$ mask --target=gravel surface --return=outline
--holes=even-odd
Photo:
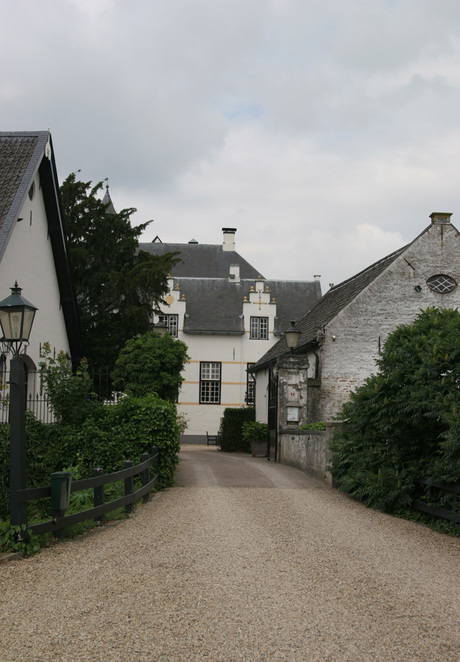
[[[128,520],[109,525],[69,542],[44,550],[39,556],[0,566],[0,660],[4,662],[195,661],[399,661],[460,662],[460,540],[365,508],[294,469],[247,456],[222,454],[210,447],[183,447],[177,486],[158,495]]]

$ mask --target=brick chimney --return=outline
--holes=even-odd
[[[235,251],[235,238],[236,228],[222,228],[223,234],[223,251]]]
[[[452,215],[452,213],[437,212],[433,212],[430,216],[432,224],[442,225],[445,224],[450,224],[450,219]]]

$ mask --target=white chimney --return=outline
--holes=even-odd
[[[222,228],[223,234],[223,251],[235,251],[235,238],[236,228]]]

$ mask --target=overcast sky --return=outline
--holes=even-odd
[[[309,280],[320,273],[323,292],[415,238],[429,224],[431,211],[453,212],[452,222],[460,228],[460,0],[120,0],[0,0],[0,130],[51,130],[60,180],[80,169],[79,178],[95,182],[108,178],[115,208],[137,207],[132,224],[154,219],[142,240],[149,241],[157,235],[165,242],[221,243],[223,227],[237,227],[236,249],[267,278]]]

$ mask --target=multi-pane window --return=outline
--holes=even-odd
[[[250,317],[250,339],[268,340],[269,335],[268,332],[268,317]]]
[[[254,405],[255,387],[255,382],[253,374],[248,371],[255,363],[247,363],[247,377],[246,390],[245,401],[247,405]]]
[[[200,404],[220,404],[221,382],[221,362],[200,362]]]
[[[166,324],[170,336],[175,338],[178,337],[178,314],[166,314],[164,315],[159,315],[159,322]]]

